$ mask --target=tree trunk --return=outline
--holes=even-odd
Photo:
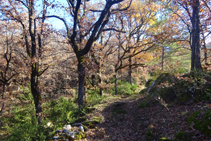
[[[78,103],[79,109],[82,109],[84,106],[84,99],[85,101],[84,96],[84,87],[85,73],[85,67],[83,65],[81,60],[78,60],[78,77],[79,81],[78,96]]]
[[[2,107],[0,113],[0,117],[1,117],[4,111],[6,107],[6,105],[3,101]],[[0,128],[1,130],[2,123],[1,122],[1,118],[0,119]]]
[[[2,99],[5,99],[6,89],[6,85],[7,84],[3,83],[3,88]]]
[[[42,100],[41,93],[39,87],[38,71],[39,65],[38,63],[33,63],[35,64],[32,64],[31,82],[31,90],[34,100],[35,107],[36,111],[36,115],[38,122],[39,125],[41,122],[42,117],[42,113],[41,100]]]
[[[133,81],[132,83],[132,64],[131,66],[132,62],[132,58],[133,57],[129,56],[129,65],[128,76],[129,82],[132,86]]]
[[[103,89],[100,85],[100,94],[102,97],[103,93]],[[101,78],[101,74],[99,75],[99,79],[98,83],[101,84],[102,80]]]
[[[95,79],[95,75],[93,75],[95,74],[91,75],[91,82],[93,88],[96,84]]]
[[[98,84],[100,84],[100,94],[102,97],[103,93],[103,88],[101,86],[102,81],[101,76],[101,63],[99,61],[98,68],[98,75],[99,73],[98,78]]]
[[[117,79],[117,71],[114,76],[115,78],[115,94],[116,96],[118,92],[117,88],[118,86]]]
[[[192,25],[192,44],[191,51],[192,49],[191,62],[191,70],[197,69],[195,70],[199,71],[197,70],[202,70],[201,62],[200,49],[200,26],[199,11],[199,7],[200,5],[199,0],[196,0],[193,4],[193,8]]]

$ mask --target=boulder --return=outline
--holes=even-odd
[[[175,101],[177,97],[177,90],[175,86],[175,85],[179,80],[175,77],[168,73],[162,73],[151,85],[148,89],[147,91],[151,96],[152,97],[161,97],[165,102],[169,103]]]

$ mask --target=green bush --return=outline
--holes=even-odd
[[[2,139],[3,140],[17,141],[20,140],[26,140],[30,141],[35,140],[45,140],[47,137],[49,132],[47,128],[43,128],[46,123],[46,121],[43,121],[41,125],[39,125],[37,124],[37,120],[35,116],[35,110],[33,106],[34,105],[29,105],[25,107],[24,108],[20,106],[12,107],[12,111],[10,112],[14,115],[10,118],[8,118],[2,117],[1,120],[3,124],[2,130],[5,129],[7,129],[3,131],[9,136],[6,138],[4,138],[1,133]]]
[[[43,108],[44,108],[44,114],[48,116],[46,117],[51,121],[58,124],[59,122],[62,126],[62,124],[72,123],[78,118],[79,114],[78,108],[76,104],[72,101],[69,99],[61,97],[57,100],[54,100],[50,102],[45,104]]]
[[[0,132],[0,140],[9,140],[14,141],[19,140],[36,141],[43,141],[50,137],[51,133],[52,135],[55,130],[62,128],[65,124],[69,123],[73,123],[79,117],[79,113],[80,113],[76,104],[70,100],[66,98],[60,98],[60,99],[47,102],[43,104],[43,119],[41,125],[37,125],[37,120],[35,115],[35,111],[34,104],[29,104],[24,106],[16,106],[12,107],[11,113],[13,116],[9,118],[1,117],[0,121],[1,120],[3,124],[1,129]],[[49,122],[53,123],[52,127],[48,127],[47,124]],[[8,135],[6,136],[8,137],[3,136],[3,133]]]
[[[102,102],[105,98],[105,96],[101,96],[99,93],[99,89],[95,89],[97,90],[88,90],[87,103],[86,107],[87,106],[93,106]]]

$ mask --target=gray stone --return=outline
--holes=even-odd
[[[66,125],[62,128],[69,130],[71,129],[71,125]]]
[[[54,135],[53,140],[57,140],[61,138],[57,136],[56,136],[55,137]]]
[[[83,133],[84,131],[84,130],[83,126],[79,126],[79,128]]]
[[[75,139],[75,134],[76,136],[75,132],[74,132],[64,129],[63,131],[65,134],[73,139]]]
[[[62,130],[56,130],[55,133],[62,133]]]

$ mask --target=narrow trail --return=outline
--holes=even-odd
[[[104,120],[97,124],[95,129],[91,129],[87,132],[87,136],[86,140],[91,141],[148,141],[146,140],[153,141],[159,141],[160,137],[165,137],[169,139],[174,139],[175,134],[180,131],[184,131],[190,135],[191,141],[199,141],[197,140],[210,141],[211,138],[205,137],[201,132],[194,129],[188,125],[187,120],[190,115],[195,111],[207,106],[202,103],[195,103],[191,105],[180,105],[171,106],[167,108],[163,106],[158,102],[155,102],[148,107],[140,108],[137,106],[144,101],[144,98],[137,99],[137,97],[132,99],[124,98],[114,100],[108,104],[104,107],[101,106],[102,110],[96,110],[94,115],[104,117]]]

